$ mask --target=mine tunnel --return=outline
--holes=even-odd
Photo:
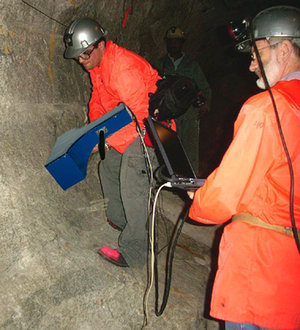
[[[91,94],[91,83],[88,73],[76,61],[64,59],[65,46],[64,36],[67,26],[78,17],[89,17],[99,22],[107,32],[107,39],[139,55],[149,62],[166,54],[164,35],[169,27],[178,26],[185,32],[186,40],[183,50],[201,65],[212,91],[210,111],[200,119],[199,162],[198,176],[205,178],[217,167],[232,138],[233,124],[241,106],[247,98],[258,92],[253,74],[248,71],[249,57],[236,51],[233,40],[228,36],[227,26],[230,21],[239,21],[246,17],[255,15],[259,10],[282,2],[297,5],[298,1],[252,0],[135,0],[26,0],[1,0],[0,47],[1,79],[1,106],[0,179],[1,191],[0,222],[1,226],[0,297],[1,304],[0,329],[142,329],[224,329],[223,323],[209,316],[211,288],[216,269],[218,245],[222,226],[208,226],[185,223],[178,240],[174,256],[169,297],[164,313],[156,317],[154,310],[155,302],[154,287],[150,292],[147,307],[147,324],[145,325],[145,308],[143,304],[148,274],[146,265],[141,269],[117,267],[99,257],[97,252],[102,245],[117,247],[119,233],[107,224],[105,213],[107,202],[103,195],[99,178],[99,154],[95,153],[89,158],[86,177],[68,189],[63,189],[44,166],[58,138],[72,129],[82,127],[88,123],[88,105]],[[170,189],[161,193],[158,203],[159,224],[158,237],[160,251],[158,267],[159,283],[159,305],[163,296],[166,254],[176,222],[186,207],[186,198]]]

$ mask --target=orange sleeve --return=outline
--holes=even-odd
[[[144,127],[144,120],[148,115],[148,101],[149,103],[148,89],[142,73],[142,69],[138,67],[128,67],[118,72],[117,77],[111,77],[111,88],[116,91],[120,100],[122,100],[133,113],[136,117],[142,130]],[[136,125],[134,121],[108,138],[107,141],[111,146],[118,145],[118,149],[116,148],[119,152],[123,152],[128,145],[136,138],[138,134],[136,130]]]
[[[88,114],[90,122],[91,122],[97,119],[106,113],[106,112],[101,103],[99,97],[99,92],[95,86],[93,84],[91,97],[89,103],[89,112]]]
[[[223,223],[230,219],[235,214],[246,211],[247,204],[251,199],[265,174],[270,167],[276,150],[272,150],[272,142],[274,131],[272,124],[268,116],[262,111],[257,110],[258,104],[252,106],[246,103],[243,107],[235,123],[234,137],[219,166],[207,179],[203,187],[196,191],[189,215],[193,220],[209,224]]]
[[[144,125],[143,119],[147,117],[148,113],[148,105],[149,99],[148,92],[148,87],[143,74],[142,69],[137,64],[137,67],[129,66],[118,72],[118,76],[112,79],[112,88],[116,90],[120,99],[124,103],[128,106],[130,110],[134,113],[142,129]]]

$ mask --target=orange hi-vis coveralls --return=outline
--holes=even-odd
[[[156,82],[160,78],[156,70],[154,70],[148,62],[138,55],[113,43],[110,39],[106,43],[106,49],[100,67],[97,66],[89,71],[93,87],[92,94],[89,104],[89,118],[91,122],[114,108],[121,102],[125,103],[136,116],[142,130],[144,127],[143,119],[148,116],[148,111],[149,93],[153,93],[157,90]],[[133,122],[117,132],[107,139],[108,144],[120,153],[124,151],[137,136],[136,124]]]
[[[290,212],[290,173],[278,129],[274,111],[269,93],[265,91],[250,98],[243,106],[234,125],[234,137],[219,166],[207,179],[203,187],[196,191],[189,215],[194,220],[208,224],[219,224],[227,221],[237,214],[248,213],[270,224],[291,227]],[[268,328],[281,329],[300,329],[300,256],[293,237],[276,231],[240,221],[234,221],[226,225],[220,242],[218,268],[213,289],[210,314],[215,318],[238,323],[249,323]],[[300,80],[294,79],[289,81],[280,81],[272,89],[284,135],[294,171],[294,211],[296,227],[300,229]]]
[[[105,159],[100,162],[99,172],[103,194],[108,201],[106,211],[107,218],[119,227],[121,231],[118,241],[118,249],[130,267],[141,267],[147,262],[147,252],[148,244],[147,225],[149,190],[150,185],[142,145],[137,132],[136,123],[132,122],[106,139],[107,143],[113,148],[106,153]],[[115,107],[121,102],[125,103],[135,115],[141,128],[145,128],[143,120],[148,116],[149,93],[154,93],[157,88],[156,83],[159,78],[158,74],[145,59],[130,51],[115,44],[111,41],[107,41],[105,51],[99,67],[95,67],[89,71],[92,83],[92,94],[89,104],[89,119],[93,121]],[[153,148],[147,148],[150,162],[155,170],[157,161]]]

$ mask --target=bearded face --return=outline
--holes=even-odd
[[[256,42],[257,47],[264,69],[270,87],[274,86],[280,79],[281,69],[280,64],[277,57],[277,44],[271,46],[267,40],[260,40]],[[262,89],[266,89],[266,87],[261,73],[259,64],[253,49],[252,50],[252,60],[249,69],[250,71],[255,73],[258,77],[256,82],[258,87]]]
[[[269,60],[264,66],[265,75],[266,75],[268,83],[270,87],[274,86],[280,79],[280,66],[277,60],[276,53],[276,49],[271,49],[271,56]],[[259,77],[256,82],[257,86],[262,89],[266,89],[265,83],[260,73]]]

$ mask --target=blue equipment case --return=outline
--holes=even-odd
[[[88,161],[91,153],[95,145],[99,143],[99,137],[100,131],[104,131],[104,138],[108,137],[122,128],[132,122],[132,118],[125,104],[121,104],[96,120],[80,128],[76,128],[69,131],[58,137],[45,166],[63,190],[65,190],[86,178]]]

